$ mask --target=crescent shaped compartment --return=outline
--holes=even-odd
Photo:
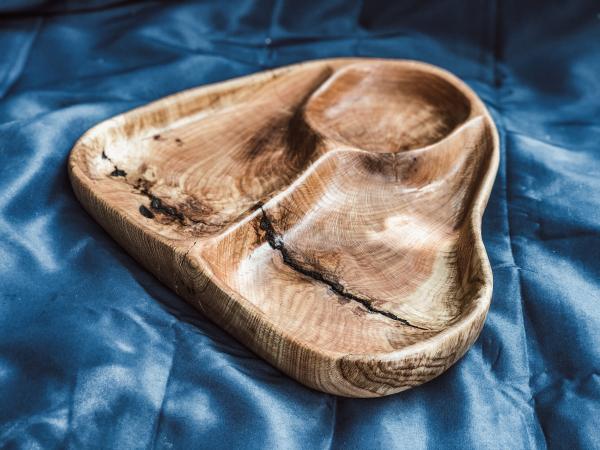
[[[94,218],[129,252],[160,279],[266,360],[306,385],[330,393],[358,397],[384,396],[418,385],[442,373],[466,351],[480,333],[491,300],[492,276],[481,239],[480,220],[498,165],[498,140],[494,125],[481,101],[461,81],[438,68],[410,61],[336,59],[306,63],[179,93],[102,123],[86,133],[72,149],[69,165],[72,184],[79,199]]]

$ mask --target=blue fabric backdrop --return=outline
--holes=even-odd
[[[596,2],[551,2],[409,1],[321,2],[312,6],[307,1],[161,2],[7,0],[0,5],[0,447],[9,448],[500,448],[600,448],[600,5]],[[372,401],[338,398],[305,388],[262,361],[195,311],[132,260],[84,211],[74,197],[67,178],[66,159],[71,146],[84,131],[103,119],[179,90],[308,59],[347,55],[419,59],[439,65],[464,78],[489,106],[501,132],[501,166],[484,220],[484,238],[496,277],[491,310],[479,341],[457,365],[434,381],[405,393]]]

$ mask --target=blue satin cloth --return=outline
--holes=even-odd
[[[291,1],[161,2],[7,0],[0,4],[0,448],[176,448],[300,448],[492,448],[600,448],[600,6],[596,3],[436,1],[295,2]],[[490,313],[480,338],[461,361],[434,381],[401,394],[373,400],[339,398],[307,389],[257,357],[185,303],[129,257],[84,211],[73,195],[67,176],[66,159],[77,137],[99,121],[174,92],[304,60],[337,56],[369,56],[418,59],[442,66],[464,79],[485,100],[501,133],[501,167],[484,218],[484,239],[494,271],[494,294]]]

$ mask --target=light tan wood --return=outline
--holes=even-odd
[[[444,70],[408,60],[335,59],[305,63],[179,93],[101,123],[86,133],[73,148],[68,165],[74,191],[87,210],[125,249],[156,276],[259,355],[305,385],[330,393],[355,397],[372,397],[395,393],[431,380],[456,362],[474,342],[482,328],[491,299],[492,275],[481,238],[481,218],[498,165],[498,138],[492,120],[482,103],[466,85]]]

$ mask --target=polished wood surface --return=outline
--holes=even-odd
[[[306,385],[329,393],[357,397],[374,397],[398,392],[429,380],[443,372],[465,353],[481,331],[491,299],[492,275],[481,237],[481,218],[498,165],[498,136],[485,106],[463,82],[439,68],[411,61],[356,59],[334,59],[305,63],[179,93],[103,122],[86,133],[75,145],[68,164],[74,191],[86,209],[131,255],[184,298],[262,357]]]

